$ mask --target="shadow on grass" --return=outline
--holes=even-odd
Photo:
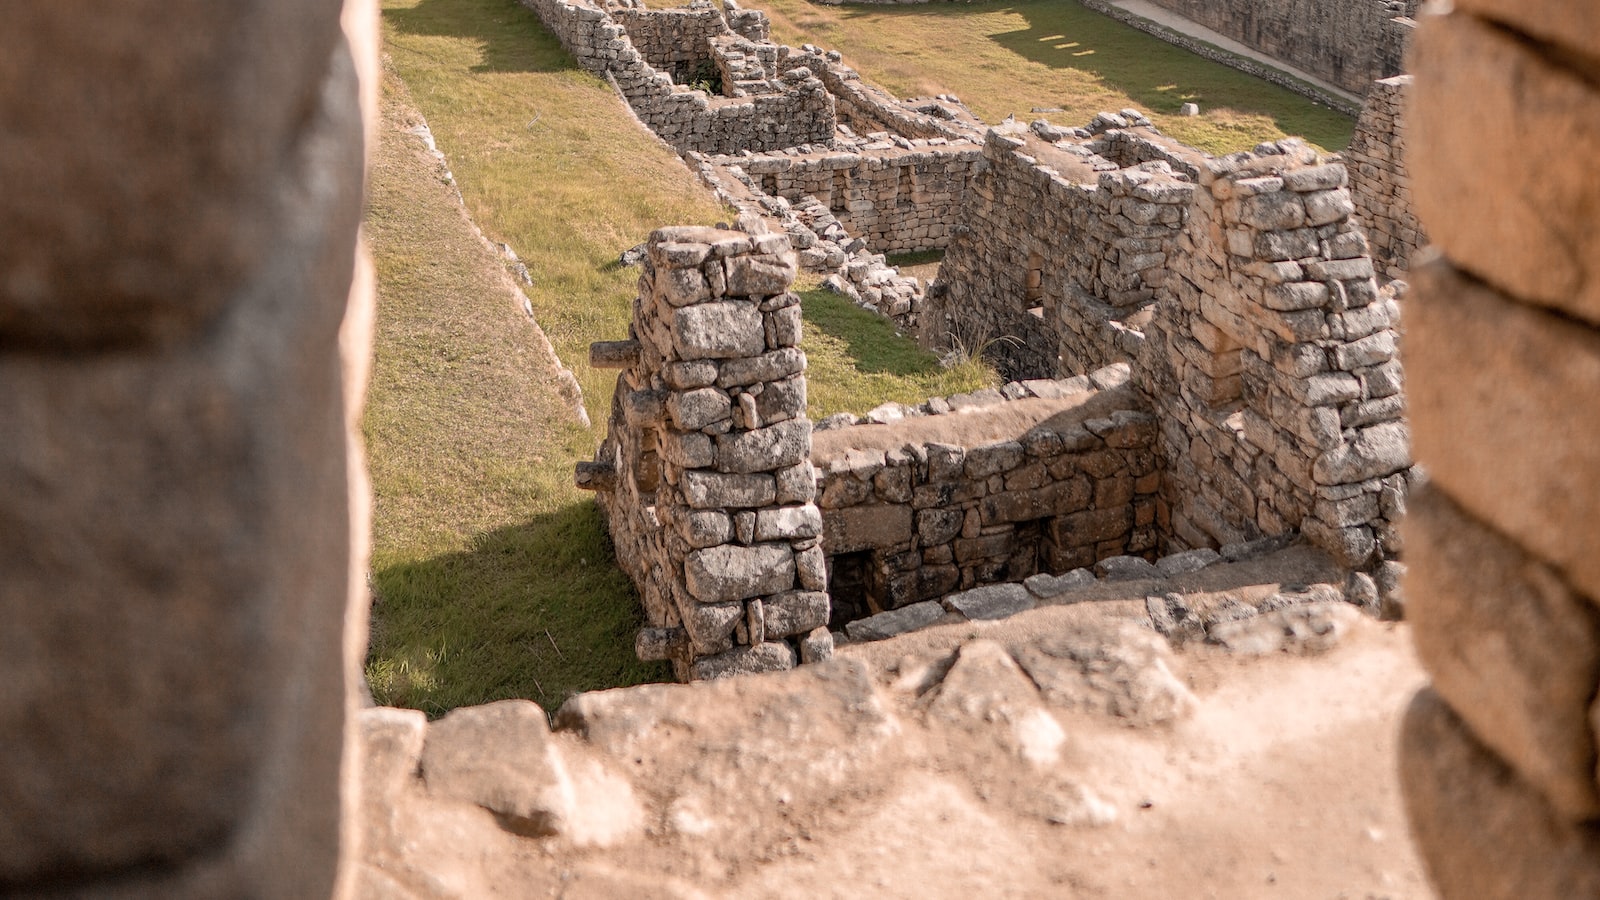
[[[858,7],[845,17],[962,16],[1001,12],[1022,16],[1028,27],[987,35],[994,43],[1019,57],[1051,68],[1076,70],[1095,76],[1109,88],[1125,93],[1147,110],[1174,116],[1184,102],[1197,102],[1208,108],[1227,108],[1243,114],[1258,114],[1270,118],[1283,133],[1300,135],[1320,145],[1337,149],[1348,143],[1353,122],[1343,114],[1317,106],[1288,90],[1198,56],[1080,5],[1076,0],[1026,0],[1022,2]]]
[[[883,373],[901,377],[930,375],[940,371],[937,359],[895,332],[893,325],[880,315],[857,306],[847,298],[824,290],[801,292],[803,319],[807,325],[845,343],[857,371],[870,374]]]
[[[367,663],[368,678],[378,703],[421,709],[433,718],[459,706],[513,698],[532,699],[553,712],[571,693],[671,679],[666,665],[641,663],[633,654],[634,637],[642,622],[634,589],[617,565],[595,503],[582,499],[550,513],[476,536],[468,550],[389,565],[375,559],[373,627]]]
[[[421,0],[413,6],[386,8],[382,16],[399,34],[474,39],[481,44],[481,61],[470,69],[474,72],[555,72],[578,70],[575,62],[533,12],[514,0]]]

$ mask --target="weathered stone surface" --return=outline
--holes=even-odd
[[[1155,564],[1160,573],[1168,577],[1173,577],[1198,571],[1222,559],[1220,553],[1209,548],[1199,548],[1168,555],[1157,560]]]
[[[827,593],[820,591],[787,591],[765,598],[764,603],[767,636],[772,639],[810,632],[827,624],[831,604]]]
[[[765,336],[762,315],[753,303],[724,301],[690,306],[677,310],[673,317],[673,343],[678,354],[684,359],[724,359],[757,356],[765,351]]]
[[[1555,565],[1588,597],[1600,597],[1600,554],[1595,554],[1592,536],[1600,533],[1600,497],[1593,488],[1593,474],[1600,466],[1600,335],[1559,317],[1515,303],[1439,263],[1417,270],[1417,287],[1408,298],[1407,369],[1418,452],[1433,479],[1466,510]]]
[[[15,10],[0,37],[0,116],[7,128],[0,170],[0,430],[0,608],[5,624],[0,642],[0,893],[140,892],[173,898],[248,894],[265,884],[283,896],[329,896],[340,856],[340,764],[346,721],[344,624],[363,621],[352,594],[353,537],[366,500],[348,483],[346,421],[361,399],[371,289],[351,290],[361,209],[362,143],[356,74],[335,3],[179,2],[94,10],[52,4]],[[339,329],[348,309],[351,323],[343,378]]]
[[[908,506],[896,504],[871,504],[838,509],[823,509],[823,538],[827,553],[844,553],[866,549],[898,546],[910,542],[913,517],[912,509]]]
[[[755,540],[764,542],[778,540],[800,540],[817,537],[822,533],[822,515],[815,505],[808,504],[803,506],[775,507],[756,511]]]
[[[1407,608],[1419,655],[1432,674],[1434,687],[1483,742],[1509,763],[1567,819],[1589,818],[1600,811],[1600,796],[1596,789],[1596,751],[1589,706],[1600,680],[1600,612],[1564,584],[1558,574],[1465,513],[1436,488],[1414,494],[1405,528],[1411,573]]]
[[[770,474],[728,474],[705,470],[696,470],[683,473],[681,484],[685,500],[690,506],[699,509],[726,507],[748,508],[765,506],[775,501],[776,493],[775,482]]]
[[[1510,294],[1600,325],[1600,237],[1591,226],[1600,204],[1600,189],[1589,162],[1600,150],[1600,89],[1579,73],[1564,68],[1507,33],[1458,10],[1455,14],[1427,17],[1418,31],[1414,51],[1416,78],[1410,138],[1413,158],[1428,160],[1412,170],[1415,203],[1436,247],[1476,276]],[[1526,155],[1529,147],[1560,148],[1535,165],[1507,164]],[[1476,177],[1484,171],[1497,171],[1495,178]]]
[[[571,789],[565,767],[550,737],[547,715],[537,704],[523,700],[510,700],[454,710],[428,728],[420,759],[421,774],[431,796],[477,804],[495,813],[503,828],[518,834],[537,835],[560,833],[571,814]]]
[[[727,360],[719,364],[716,385],[724,388],[750,385],[760,382],[772,382],[781,380],[805,371],[807,362],[804,352],[797,348],[789,347],[746,357]]]
[[[1094,570],[1099,577],[1109,580],[1121,580],[1164,577],[1158,568],[1147,560],[1139,557],[1123,555],[1102,559],[1095,564]]]
[[[727,261],[727,289],[729,294],[741,296],[769,296],[786,292],[795,274],[795,258],[790,254],[740,256]]]
[[[832,633],[825,626],[814,629],[801,640],[800,649],[801,662],[808,664],[827,661],[833,658],[835,645]]]
[[[726,545],[693,551],[685,558],[684,572],[686,587],[700,602],[711,603],[755,597],[787,590],[793,587],[795,574],[793,551],[785,544],[764,544],[750,547]]]
[[[1424,689],[1412,703],[1402,727],[1400,754],[1401,782],[1414,841],[1441,896],[1493,900],[1600,896],[1600,829],[1567,821],[1476,738],[1435,693]]]
[[[913,604],[850,622],[846,626],[846,632],[851,640],[866,641],[880,640],[919,629],[939,620],[946,613],[940,603],[931,600]]]
[[[1412,460],[1410,428],[1403,422],[1388,422],[1360,430],[1356,438],[1321,454],[1314,463],[1312,473],[1317,483],[1326,485],[1355,483],[1392,474],[1409,466]]]
[[[1036,600],[1023,585],[1012,583],[1003,583],[984,586],[949,595],[942,601],[945,608],[958,613],[971,620],[995,619],[1005,618],[1036,606]]]
[[[931,720],[941,720],[962,728],[977,729],[997,743],[1035,766],[1048,767],[1058,762],[1067,736],[1047,710],[1038,691],[1003,645],[994,640],[978,639],[962,644],[953,664],[933,693],[926,711]]]
[[[726,393],[708,387],[670,395],[667,401],[667,411],[677,429],[685,431],[696,431],[707,426],[730,419],[733,403]]]
[[[421,711],[386,707],[364,708],[358,715],[362,765],[361,773],[362,801],[367,817],[381,816],[396,803],[398,795],[417,779],[427,724],[426,716]]]
[[[716,465],[721,471],[736,473],[766,472],[799,464],[807,458],[810,450],[811,424],[808,419],[797,419],[757,429],[734,432],[716,437]]]
[[[1066,708],[1093,711],[1115,716],[1133,725],[1145,726],[1171,721],[1187,714],[1196,703],[1192,694],[1171,669],[1172,654],[1167,642],[1133,623],[1104,623],[1011,646],[1012,653],[1049,703]]]
[[[1213,624],[1206,632],[1210,640],[1234,652],[1252,655],[1261,655],[1283,651],[1302,653],[1319,653],[1334,647],[1360,614],[1351,604],[1337,602],[1300,603],[1269,611],[1265,610],[1258,616]]]
[[[786,643],[768,641],[752,647],[737,647],[720,654],[696,659],[691,668],[693,680],[706,680],[729,677],[734,675],[781,671],[795,667],[796,659],[794,652]]]
[[[1073,589],[1095,583],[1096,579],[1093,572],[1086,568],[1078,568],[1059,576],[1046,573],[1035,574],[1024,581],[1025,588],[1036,596],[1045,599],[1053,599]]]

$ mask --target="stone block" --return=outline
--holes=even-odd
[[[755,540],[762,542],[781,540],[801,540],[818,537],[822,531],[822,515],[815,505],[808,504],[801,506],[790,506],[757,510],[754,535]]]
[[[1197,548],[1191,550],[1170,554],[1157,560],[1156,567],[1161,574],[1170,578],[1198,571],[1220,561],[1222,556],[1215,550],[1208,548]]]
[[[847,623],[845,630],[850,639],[856,641],[871,641],[880,640],[923,628],[943,618],[945,611],[939,602],[930,600],[917,603]]]
[[[1004,441],[971,448],[966,452],[965,469],[967,477],[975,479],[987,478],[991,475],[1007,471],[1020,465],[1024,456],[1022,445],[1015,441]]]
[[[823,532],[824,546],[827,553],[836,554],[871,549],[884,549],[903,546],[911,541],[913,514],[911,507],[900,504],[869,504],[823,511]]]
[[[684,562],[684,578],[688,590],[700,603],[715,603],[761,596],[793,589],[795,576],[794,554],[785,544],[764,544],[748,547],[725,545],[697,550],[689,553]]]
[[[1322,485],[1351,484],[1395,473],[1412,465],[1410,430],[1404,422],[1389,422],[1360,429],[1354,439],[1321,454],[1314,463],[1312,474],[1315,482]]]
[[[805,355],[800,349],[791,347],[779,349],[742,358],[725,360],[719,364],[715,383],[719,387],[728,388],[786,379],[805,371],[807,363]]]
[[[1419,459],[1424,459],[1432,478],[1469,512],[1558,568],[1587,596],[1600,599],[1600,554],[1595,553],[1594,535],[1600,534],[1600,494],[1594,490],[1593,475],[1600,467],[1600,334],[1559,316],[1513,302],[1440,262],[1418,267],[1407,301],[1406,378]]]
[[[736,257],[725,261],[727,277],[727,293],[736,296],[769,296],[786,292],[794,276],[796,263],[793,254],[763,254]]]
[[[432,797],[474,803],[494,813],[508,831],[532,836],[561,833],[573,812],[572,787],[551,735],[545,710],[528,700],[507,700],[478,706],[457,708],[428,727],[420,759],[420,771],[428,792]]]
[[[1128,506],[1104,510],[1088,510],[1052,520],[1047,528],[1048,536],[1058,547],[1067,548],[1089,545],[1126,536],[1132,525],[1132,511]]]
[[[785,591],[768,597],[763,600],[766,633],[770,639],[809,632],[827,624],[830,612],[830,599],[828,594],[821,591]]]
[[[673,345],[679,356],[685,360],[706,359],[726,359],[759,356],[766,350],[763,316],[755,305],[747,302],[725,301],[685,307],[673,313]]]
[[[988,585],[949,595],[942,602],[946,609],[960,614],[970,620],[1000,619],[1031,609],[1036,605],[1035,599],[1023,585],[1012,583]]]
[[[1589,715],[1590,703],[1600,682],[1600,611],[1565,585],[1557,573],[1464,512],[1443,493],[1429,487],[1413,495],[1405,528],[1408,560],[1407,611],[1419,656],[1432,675],[1434,686],[1483,743],[1508,762],[1565,817],[1576,820],[1600,814],[1600,797],[1596,788],[1596,748]]]
[[[716,655],[695,659],[690,668],[691,680],[709,680],[737,675],[779,671],[793,668],[797,662],[794,652],[784,641],[767,641],[754,646],[740,646]]]
[[[695,431],[732,418],[732,401],[727,394],[714,388],[707,387],[670,395],[667,400],[666,408],[674,426],[682,431]]]
[[[1600,830],[1591,824],[1575,824],[1564,818],[1499,758],[1481,744],[1438,695],[1427,689],[1417,695],[1403,721],[1400,746],[1400,780],[1414,842],[1441,897],[1481,900],[1518,900],[1600,896]]]
[[[716,467],[722,471],[736,473],[767,472],[796,465],[809,458],[811,446],[811,422],[805,418],[780,423],[766,427],[716,436]]]
[[[1592,160],[1600,155],[1600,91],[1595,82],[1557,64],[1510,34],[1458,10],[1455,14],[1427,17],[1417,32],[1412,53],[1416,77],[1409,129],[1412,189],[1419,217],[1427,226],[1431,240],[1448,257],[1506,293],[1600,325],[1600,233],[1593,226],[1600,203],[1600,180],[1594,177]],[[1494,6],[1509,10],[1514,4],[1501,0]],[[1530,154],[1530,148],[1549,148],[1550,152]],[[1571,13],[1573,17],[1593,18],[1594,13]]]
[[[802,663],[808,664],[826,661],[833,658],[835,645],[832,633],[825,627],[819,627],[806,635],[800,642],[800,655]]]
[[[1094,567],[1095,574],[1106,580],[1127,580],[1165,577],[1155,565],[1140,557],[1124,555],[1107,557],[1097,562]]]
[[[1075,477],[1069,480],[1056,482],[1034,490],[1001,492],[984,497],[979,502],[981,520],[984,525],[1012,523],[1068,514],[1083,509],[1089,502],[1091,495],[1090,481],[1082,477]]]
[[[681,473],[680,484],[685,500],[692,508],[709,509],[725,507],[746,508],[767,506],[775,501],[776,491],[773,476],[766,474],[731,474],[702,470],[692,470]]]
[[[916,511],[916,530],[920,543],[925,547],[929,547],[944,544],[954,539],[960,533],[965,514],[959,509],[930,508]]]
[[[1030,576],[1024,582],[1024,587],[1035,596],[1045,599],[1054,599],[1073,589],[1095,583],[1096,579],[1093,572],[1086,568],[1078,568],[1061,575],[1041,573]]]

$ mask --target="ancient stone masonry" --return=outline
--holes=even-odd
[[[1155,503],[1161,475],[1155,452],[1156,422],[1129,386],[1126,366],[1089,377],[1008,385],[1006,390],[934,400],[916,410],[880,409],[860,424],[822,431],[813,454],[823,518],[823,551],[828,555],[834,627],[840,629],[853,620],[982,585],[1020,582],[1038,573],[1057,573],[1090,566],[1107,558],[1156,550]]]
[[[730,672],[780,669],[831,653],[820,514],[814,500],[810,421],[806,416],[805,357],[800,348],[800,299],[788,291],[796,263],[786,237],[785,235],[685,227],[660,229],[651,235],[629,340],[593,345],[593,365],[620,368],[609,431],[593,462],[578,465],[578,485],[597,490],[621,563],[639,589],[649,626],[640,634],[637,650],[646,659],[671,659],[680,679],[705,678]]]
[[[1369,91],[1351,142],[1344,154],[1351,181],[1351,191],[1358,219],[1367,230],[1370,247],[1379,276],[1390,279],[1403,278],[1413,254],[1428,242],[1414,211],[1405,159],[1407,148],[1403,114],[1413,77],[1408,75],[1378,80]]]
[[[1298,530],[1351,570],[1372,572],[1382,593],[1392,593],[1400,541],[1394,527],[1402,513],[1411,458],[1396,334],[1398,304],[1377,287],[1364,235],[1354,221],[1344,167],[1293,140],[1205,162],[1197,192],[1136,367],[1135,383],[1148,393],[1161,421],[1168,472],[1162,525],[1177,546],[1203,546]],[[1358,592],[1372,598],[1369,581]]]
[[[1179,14],[1243,44],[1359,95],[1373,80],[1400,74],[1399,65],[1422,0],[1189,0],[1152,0],[1155,4]]]
[[[1405,586],[1418,654],[1434,680],[1412,705],[1403,736],[1400,767],[1415,839],[1442,896],[1450,898],[1550,898],[1600,895],[1600,791],[1596,779],[1600,675],[1600,404],[1600,187],[1589,162],[1600,150],[1600,6],[1579,0],[1457,0],[1451,13],[1423,18],[1414,50],[1415,93],[1409,108],[1413,188],[1420,217],[1440,255],[1415,266],[1407,306],[1406,352],[1418,454],[1430,474],[1429,487],[1416,498],[1406,527],[1409,573]]]
[[[991,130],[983,147],[984,165],[970,187],[957,235],[947,250],[938,283],[930,293],[922,323],[922,342],[934,347],[957,343],[971,351],[983,347],[1010,378],[1050,377],[1061,371],[1079,374],[1135,356],[1140,339],[1136,326],[1155,299],[1155,290],[1167,277],[1169,254],[1184,222],[1194,186],[1188,174],[1203,156],[1160,137],[1132,110],[1097,119],[1091,130],[1076,129],[1077,134],[1039,122],[1033,131],[1016,126]],[[1104,131],[1110,124],[1133,129]]]
[[[732,153],[775,149],[831,140],[836,124],[833,98],[819,81],[801,66],[781,73],[765,71],[758,52],[754,68],[743,48],[752,35],[764,35],[765,23],[732,5],[721,11],[703,5],[687,9],[647,10],[632,6],[598,7],[582,0],[524,0],[585,69],[612,80],[639,118],[660,137],[682,152]],[[738,80],[720,84],[718,97],[673,81],[673,73],[731,76]],[[643,51],[630,37],[630,28],[640,31]],[[743,30],[736,33],[729,25],[730,16]],[[720,40],[737,34],[746,41]],[[757,80],[756,69],[768,79]]]

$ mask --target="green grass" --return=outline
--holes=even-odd
[[[770,13],[775,40],[794,45],[808,41],[842,52],[847,63],[898,97],[956,94],[986,121],[994,124],[1010,114],[1029,122],[1034,107],[1063,109],[1047,116],[1059,125],[1080,125],[1099,111],[1135,107],[1145,111],[1163,132],[1210,153],[1226,153],[1296,134],[1329,151],[1348,145],[1354,120],[1282,88],[1195,55],[1087,9],[1073,0],[825,6],[805,0],[757,0],[754,5]],[[1181,104],[1198,102],[1203,115],[1187,118],[1176,115]]]
[[[913,405],[933,396],[946,396],[996,384],[994,370],[980,361],[970,359],[948,369],[941,368],[937,357],[896,333],[885,318],[855,305],[849,299],[824,291],[802,291],[802,308],[806,329],[803,343],[808,359],[808,403],[810,416],[816,420],[837,412],[863,413],[890,400]]]

